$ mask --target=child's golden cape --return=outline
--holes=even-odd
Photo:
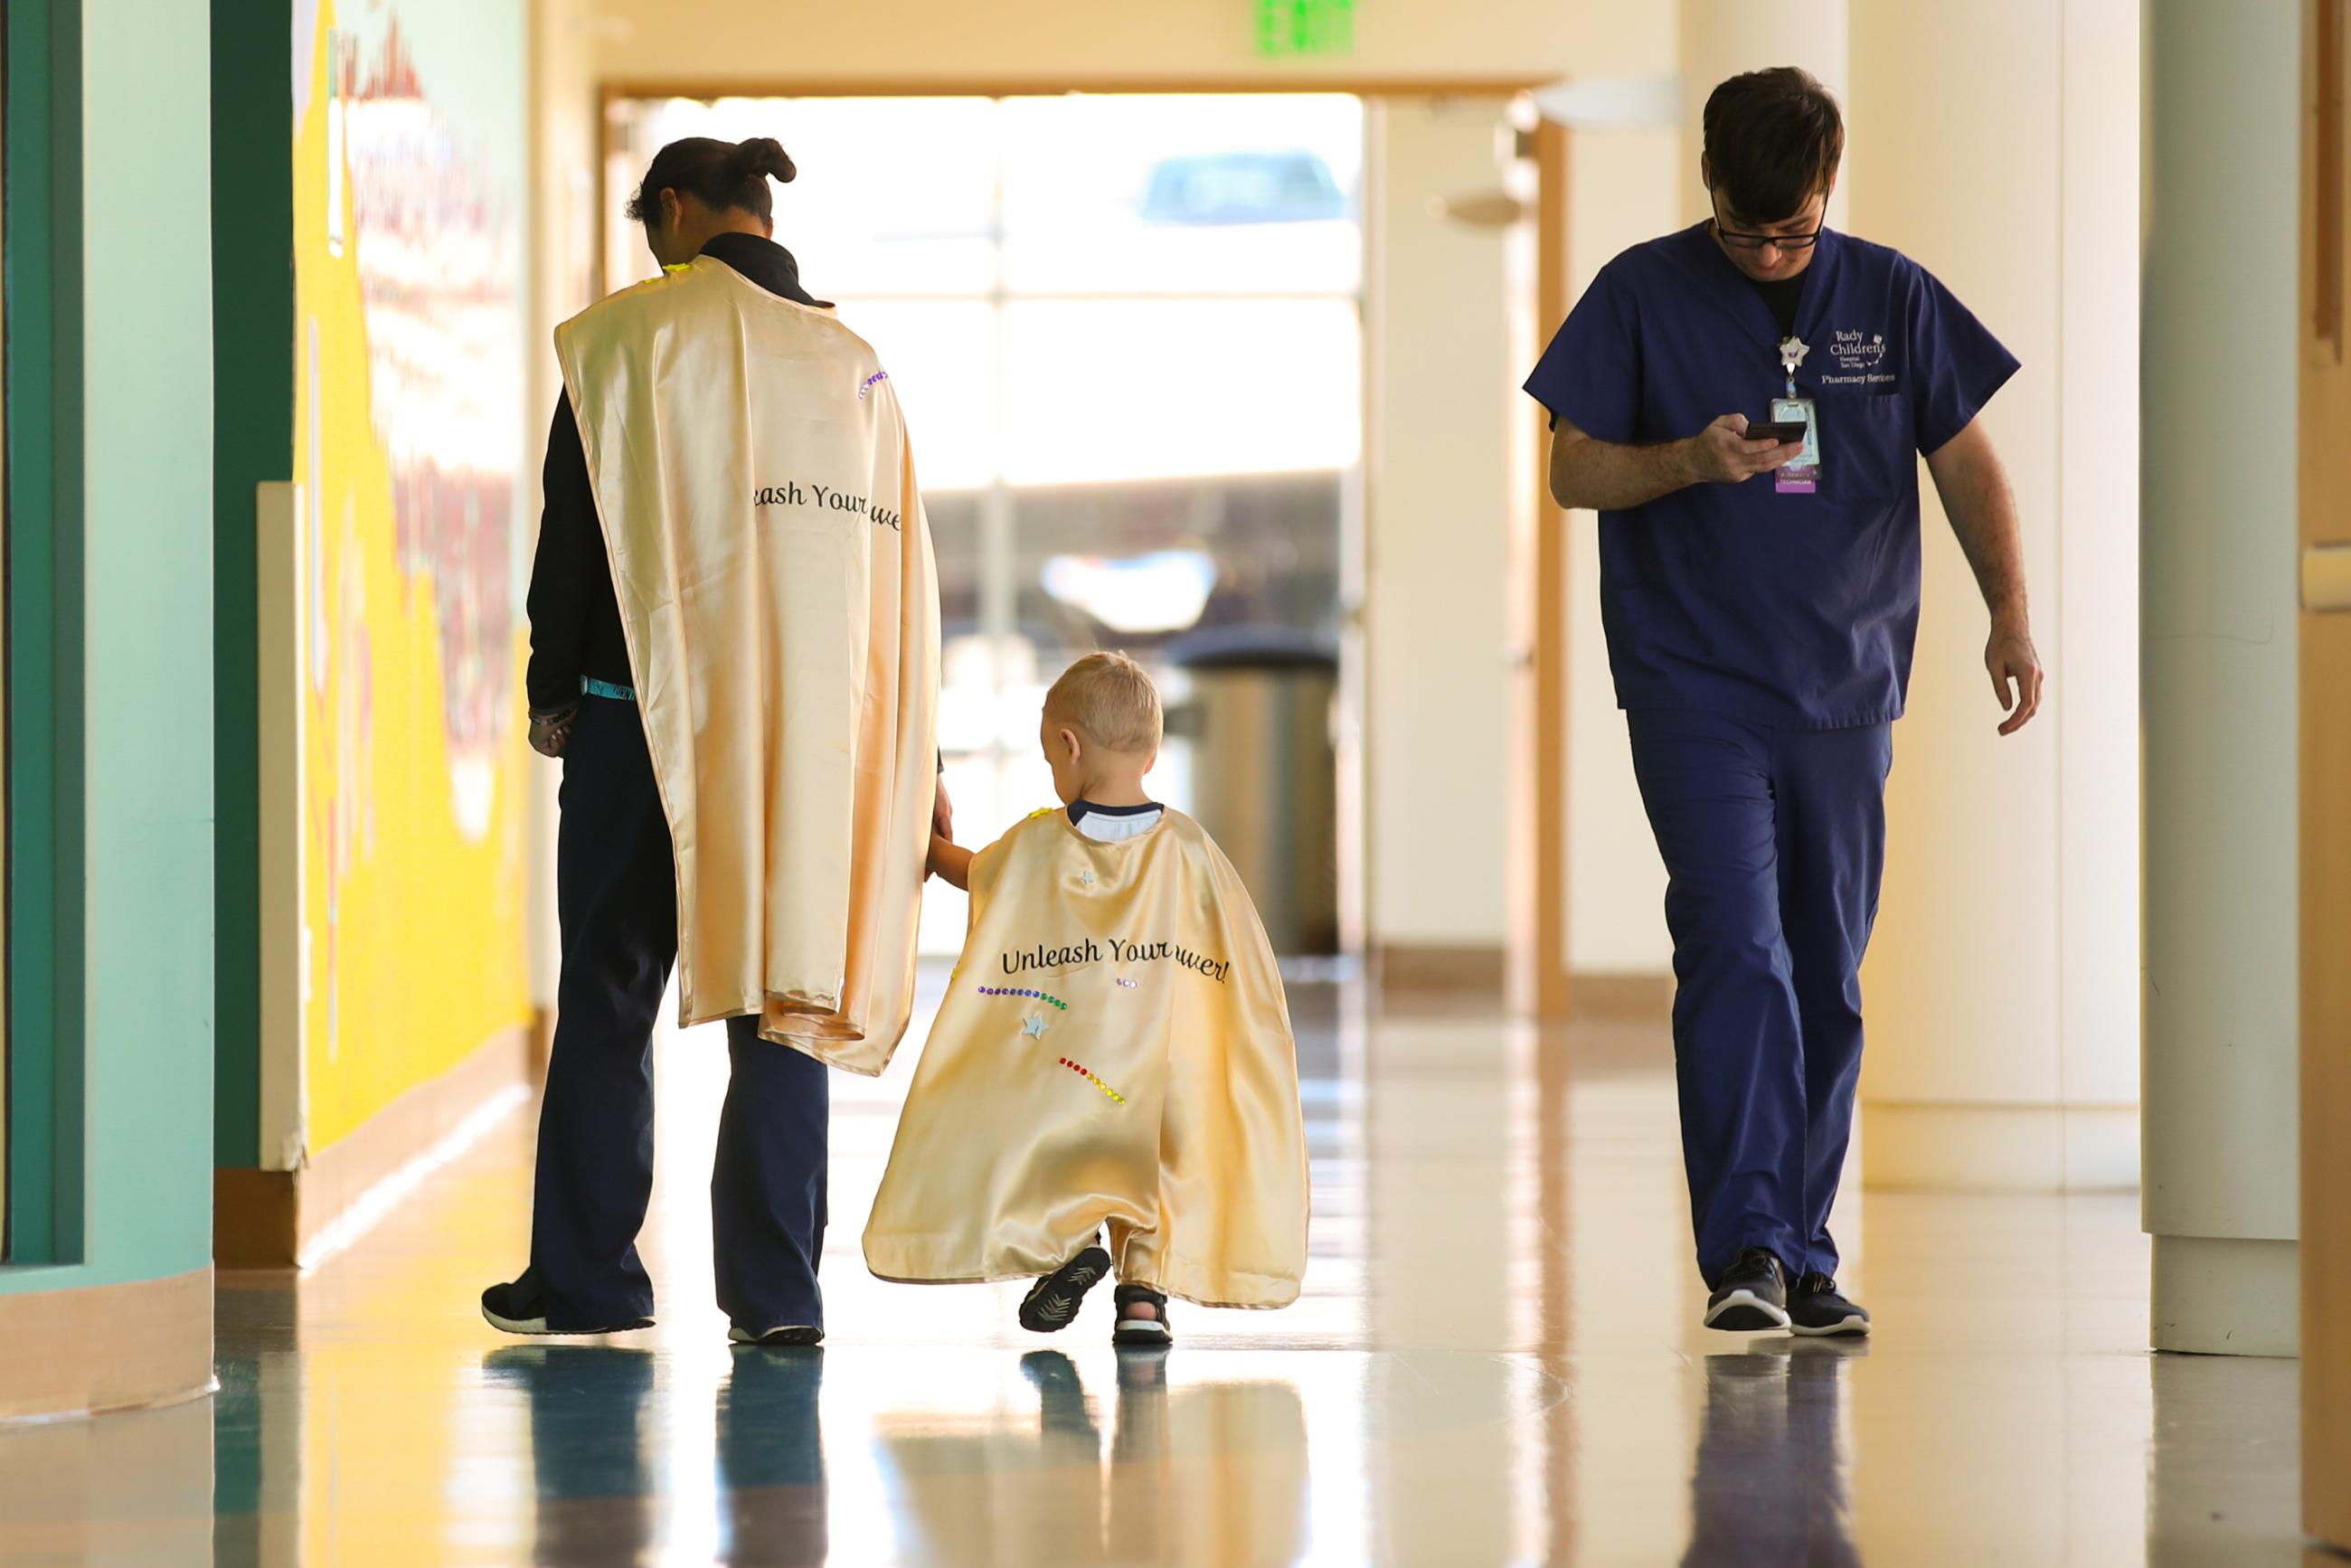
[[[911,1018],[919,895],[935,791],[938,612],[932,553],[904,421],[872,349],[829,313],[773,296],[716,259],[707,258],[614,295],[559,329],[556,341],[606,538],[646,736],[676,856],[681,1022],[760,1014],[762,1035],[854,1071],[879,1073]]]
[[[1036,814],[973,859],[967,942],[913,1083],[863,1241],[868,1265],[879,1277],[910,1282],[975,1281],[1048,1273],[1081,1249],[1102,1225],[1121,1277],[1207,1306],[1280,1307],[1295,1300],[1305,1261],[1309,1179],[1291,1034],[1280,974],[1251,902],[1230,864],[1197,824],[1171,810],[1151,831],[1121,842],[1092,841],[1059,811]]]

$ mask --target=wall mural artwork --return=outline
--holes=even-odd
[[[527,533],[523,497],[528,81],[521,0],[308,0],[296,6],[296,269],[300,353],[297,455],[306,521],[305,1074],[311,1149],[333,1143],[400,1095],[528,1019],[525,974],[527,757],[519,721]]]
[[[404,585],[434,592],[454,807],[461,832],[476,841],[487,831],[499,761],[510,739],[517,663],[516,477],[517,415],[521,393],[518,191],[499,191],[479,152],[462,143],[425,94],[393,16],[370,60],[358,36],[340,34],[339,99],[361,299],[368,318],[371,415],[392,466],[397,553]]]

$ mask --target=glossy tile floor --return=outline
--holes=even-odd
[[[2151,1356],[2143,1350],[2147,1254],[2133,1199],[1871,1195],[1848,1207],[1861,1241],[1846,1278],[1882,1325],[1865,1346],[1717,1335],[1698,1328],[1663,1029],[1596,1025],[1548,1035],[1477,1016],[1365,1019],[1352,994],[1302,988],[1295,994],[1317,1180],[1313,1260],[1302,1301],[1277,1315],[1175,1310],[1180,1343],[1164,1360],[1116,1356],[1103,1291],[1073,1331],[1042,1341],[1012,1326],[1015,1287],[889,1287],[864,1274],[856,1244],[913,1056],[876,1083],[837,1077],[828,1347],[801,1353],[730,1350],[710,1296],[705,1166],[726,1056],[716,1034],[663,1042],[660,1186],[647,1257],[663,1291],[658,1329],[606,1342],[515,1343],[481,1323],[475,1296],[524,1259],[533,1111],[509,1115],[371,1231],[305,1278],[234,1276],[220,1289],[220,1395],[174,1409],[0,1433],[0,1558],[10,1562],[397,1563],[2298,1563],[2294,1364]]]

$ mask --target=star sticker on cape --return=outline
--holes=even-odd
[[[1041,1015],[1030,1015],[1023,1021],[1022,1030],[1024,1036],[1040,1040],[1047,1028],[1047,1021]]]

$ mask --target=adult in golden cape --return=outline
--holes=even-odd
[[[556,332],[566,392],[549,439],[543,524],[530,595],[532,743],[566,768],[557,873],[563,946],[559,1015],[540,1119],[530,1268],[483,1296],[494,1325],[523,1333],[608,1332],[651,1322],[653,1290],[635,1247],[652,1183],[651,1030],[674,962],[682,1024],[728,1019],[732,1076],[719,1129],[712,1187],[716,1291],[738,1341],[814,1343],[823,1324],[816,1276],[826,1218],[827,1064],[873,1074],[885,1066],[910,1018],[920,884],[928,837],[947,825],[935,740],[938,612],[931,548],[899,404],[873,350],[800,287],[794,257],[773,240],[771,179],[789,181],[795,169],[776,141],[693,139],[663,149],[631,204],[664,275],[610,297]]]
[[[1164,1296],[1215,1306],[1275,1308],[1296,1299],[1307,1253],[1308,1174],[1292,1036],[1280,975],[1250,898],[1230,862],[1195,821],[1148,800],[1139,788],[1160,734],[1157,697],[1132,661],[1100,653],[1082,660],[1048,694],[1042,737],[1065,810],[1039,811],[975,856],[934,845],[935,865],[970,893],[968,937],[913,1082],[862,1244],[870,1270],[891,1281],[941,1283],[1042,1276],[1022,1314],[1027,1327],[1059,1329],[1102,1270],[1116,1270],[1123,1343],[1146,1331],[1130,1319],[1137,1294],[1158,1297],[1150,1337],[1165,1343]],[[1133,693],[1123,705],[1086,703],[1087,690]],[[1036,1317],[1040,1298],[1062,1292],[1068,1309]],[[1121,706],[1139,723],[1102,717]],[[1106,1230],[1108,1258],[1092,1246]]]

